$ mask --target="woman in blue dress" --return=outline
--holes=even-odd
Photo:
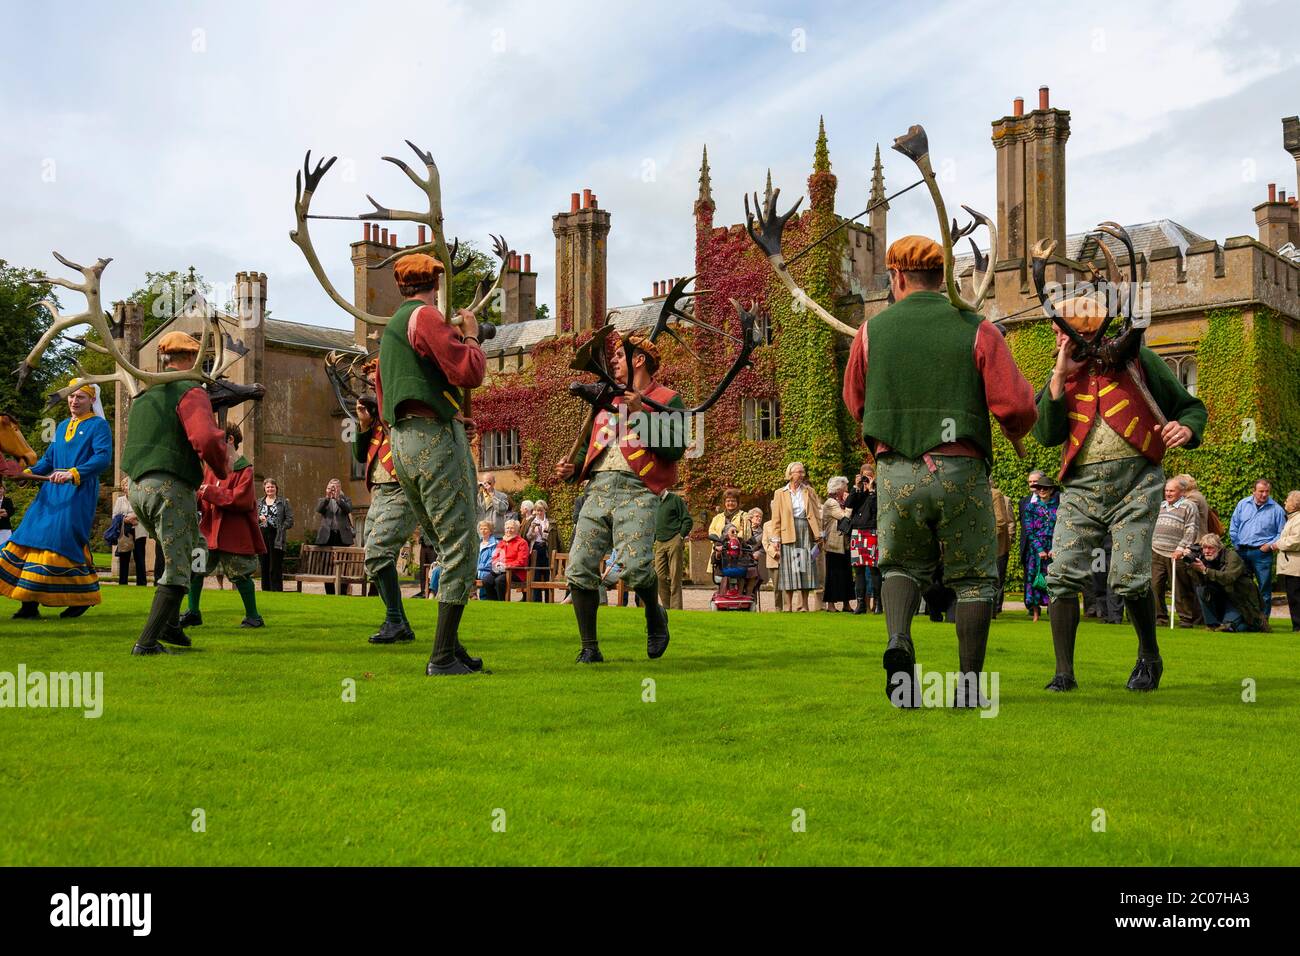
[[[1033,494],[1023,503],[1021,517],[1022,530],[1021,555],[1025,573],[1024,600],[1033,621],[1039,621],[1041,609],[1051,602],[1045,587],[1038,586],[1040,575],[1045,578],[1052,557],[1051,548],[1060,498],[1057,484],[1045,474],[1031,487]]]
[[[27,473],[49,477],[24,515],[18,529],[0,552],[0,594],[23,603],[15,618],[39,618],[39,605],[65,608],[62,617],[76,617],[100,602],[98,578],[88,545],[98,498],[100,474],[113,463],[113,444],[110,429],[104,417],[97,386],[88,384],[68,394],[70,417],[57,425],[53,442]]]

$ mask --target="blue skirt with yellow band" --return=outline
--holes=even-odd
[[[90,551],[86,548],[84,562],[73,562],[61,554],[19,545],[10,540],[0,552],[0,594],[22,602],[33,602],[52,607],[89,606],[98,605],[101,601],[98,575],[93,566]]]

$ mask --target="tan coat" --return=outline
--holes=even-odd
[[[840,532],[837,523],[840,519],[851,515],[835,497],[829,497],[823,502],[821,522],[826,534],[825,545],[825,551],[832,553],[841,554],[845,553],[847,543],[846,536]]]
[[[1300,576],[1300,512],[1295,512],[1288,517],[1278,541],[1278,552],[1277,575]]]
[[[1017,523],[1014,505],[1006,495],[994,488],[992,494],[997,535],[998,557],[1008,554],[1014,540]]]
[[[773,539],[777,537],[772,520],[768,520],[763,525],[764,550],[766,567],[773,570],[778,569],[780,562],[780,553],[779,546],[771,543]]]
[[[794,544],[796,540],[795,524],[790,490],[788,484],[776,491],[772,503],[773,536],[779,536],[783,544]],[[822,537],[821,512],[821,503],[810,486],[804,485],[801,489],[804,499],[805,512],[813,538],[818,539]]]

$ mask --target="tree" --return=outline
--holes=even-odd
[[[42,447],[40,422],[45,416],[45,395],[62,380],[66,381],[71,365],[71,350],[54,343],[45,353],[22,388],[18,389],[13,372],[35,346],[52,321],[50,314],[39,305],[42,300],[49,299],[58,307],[59,302],[49,283],[35,282],[41,275],[39,271],[10,265],[0,258],[0,411],[13,417],[29,430],[28,439],[36,447]]]
[[[535,319],[538,320],[549,319],[550,317],[549,307],[547,304],[543,304],[536,307],[535,314]]]
[[[127,297],[129,301],[142,304],[144,313],[142,338],[146,338],[184,309],[189,297],[197,293],[207,298],[212,292],[212,286],[191,266],[185,273],[175,270],[164,272],[145,272],[146,284]]]
[[[470,307],[474,300],[477,289],[481,281],[486,280],[489,284],[493,282],[500,268],[500,263],[488,254],[481,251],[471,241],[461,241],[457,253],[457,258],[463,261],[468,254],[470,262],[464,269],[457,273],[452,282],[451,305],[453,309]],[[501,310],[496,302],[491,302],[480,315],[480,319],[499,320]]]

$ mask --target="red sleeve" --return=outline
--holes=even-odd
[[[467,344],[457,329],[446,322],[436,308],[426,305],[416,310],[408,324],[408,340],[418,354],[436,361],[451,384],[461,387],[477,387],[482,383],[485,373],[485,356],[479,346]]]
[[[1003,336],[992,323],[985,321],[979,325],[975,341],[975,361],[983,379],[986,401],[990,412],[999,422],[1006,436],[1013,440],[1022,438],[1029,433],[1037,418],[1037,413],[1032,386],[1020,371]]]
[[[865,380],[867,368],[867,354],[866,321],[859,328],[850,348],[843,387],[843,401],[856,421],[861,421],[864,414],[865,390]]]
[[[224,485],[206,484],[202,497],[213,505],[224,508],[233,508],[243,511],[252,511],[255,505],[252,480],[252,468],[244,468],[234,473],[229,483]]]
[[[224,431],[216,426],[210,399],[205,389],[197,387],[188,390],[181,399],[177,412],[190,443],[203,462],[207,464],[218,478],[225,478],[228,474],[228,464]]]

